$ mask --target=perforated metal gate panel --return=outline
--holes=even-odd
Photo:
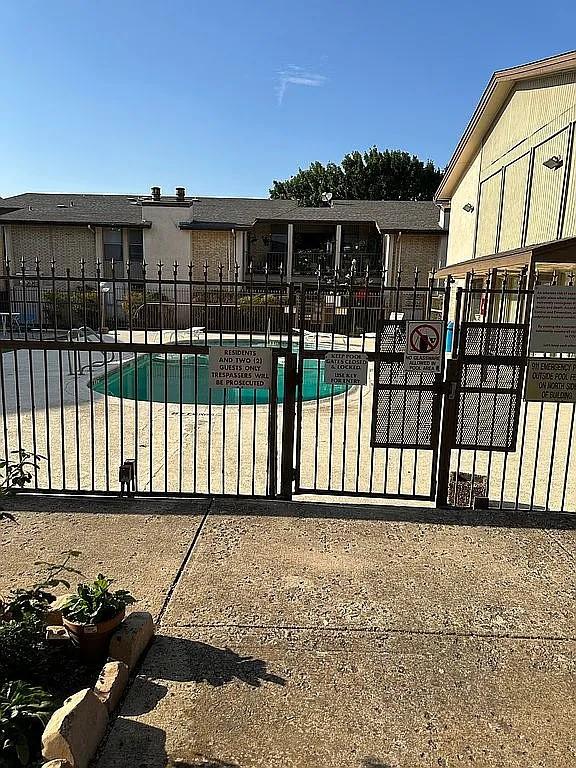
[[[522,392],[522,383],[525,364],[526,325],[517,324],[462,323],[461,331],[460,355],[462,362],[460,383],[458,389],[458,416],[455,447],[466,449],[486,449],[500,451],[515,451]]]
[[[443,376],[433,373],[408,373],[404,371],[404,355],[406,343],[406,321],[382,321],[376,341],[379,354],[375,363],[375,374],[371,446],[376,447],[412,448],[431,449],[437,444],[441,403],[440,384]]]

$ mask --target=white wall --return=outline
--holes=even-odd
[[[152,223],[152,227],[144,230],[144,255],[149,268],[161,261],[166,267],[171,267],[175,262],[181,266],[182,271],[180,276],[185,279],[188,274],[186,270],[191,260],[191,240],[189,231],[179,229],[179,222],[190,219],[190,211],[185,207],[155,206],[143,206],[143,219]]]

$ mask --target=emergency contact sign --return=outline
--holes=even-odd
[[[265,389],[270,389],[272,381],[272,350],[267,348],[215,347],[209,349],[209,388],[223,389],[230,388]]]
[[[404,360],[404,368],[406,372],[440,372],[442,369],[444,326],[442,321],[427,320],[429,321],[408,321],[406,325],[406,346]]]
[[[529,359],[526,379],[525,394],[525,400],[534,402],[572,403],[576,402],[576,360],[567,360],[543,358]]]
[[[346,351],[344,352],[328,352],[325,357],[324,368],[324,380],[326,384],[341,385],[367,385],[368,357],[365,353]]]

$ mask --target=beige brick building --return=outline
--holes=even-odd
[[[164,196],[154,187],[150,196],[38,194],[28,193],[0,200],[0,244],[3,264],[8,259],[13,273],[35,271],[37,262],[42,273],[49,276],[52,262],[58,275],[65,275],[67,268],[76,278],[84,261],[87,276],[93,277],[99,262],[101,280],[126,276],[129,268],[132,279],[141,278],[143,257],[147,263],[148,275],[154,277],[161,262],[164,276],[169,279],[176,263],[179,277],[187,280],[191,263],[193,279],[203,281],[205,263],[209,280],[232,279],[237,269],[240,279],[279,280],[312,281],[320,274],[324,280],[355,273],[360,278],[368,272],[372,280],[394,281],[399,269],[406,277],[418,269],[424,281],[446,253],[447,231],[439,222],[439,209],[433,202],[393,201],[336,201],[323,208],[300,207],[292,200],[190,197],[179,187],[175,196]]]

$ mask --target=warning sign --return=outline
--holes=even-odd
[[[209,351],[209,387],[222,389],[229,388],[267,389],[271,388],[272,376],[272,350],[267,348],[211,347]]]
[[[576,352],[576,286],[553,286],[544,285],[535,287],[532,311],[532,320],[529,346],[530,352]]]
[[[404,361],[404,369],[408,372],[441,372],[443,352],[444,325],[442,321],[408,321],[406,332],[406,347]]]
[[[529,359],[526,379],[525,394],[525,400],[538,402],[571,403],[576,402],[576,360],[568,360],[539,358],[540,359]]]
[[[367,385],[368,357],[365,353],[345,351],[347,352],[328,352],[325,357],[324,370],[324,383],[338,385]]]

